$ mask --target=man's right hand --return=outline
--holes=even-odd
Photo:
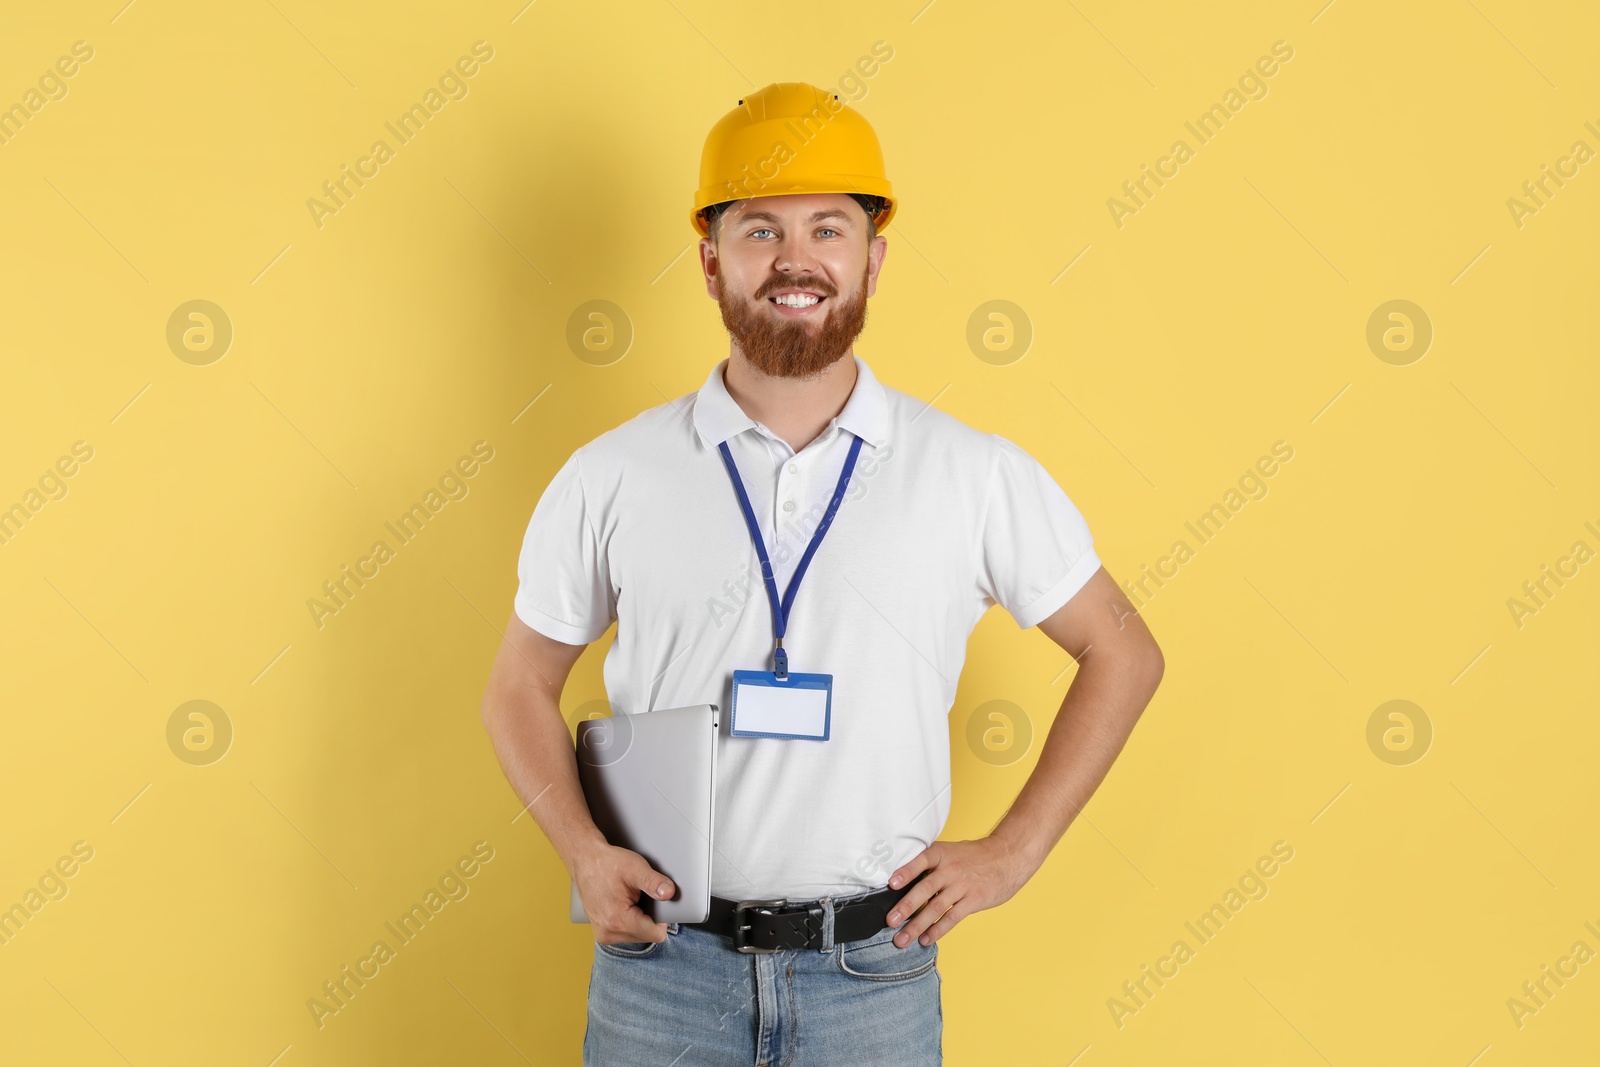
[[[677,890],[672,880],[655,870],[638,852],[604,843],[587,851],[574,865],[573,876],[598,943],[663,942],[668,935],[667,925],[653,920],[638,906],[639,891],[657,900],[670,899]]]
[[[661,942],[667,938],[667,925],[653,921],[638,905],[640,890],[656,900],[672,898],[678,888],[638,853],[607,844],[589,814],[579,782],[570,730],[558,705],[567,676],[586,646],[559,642],[529,627],[512,609],[480,711],[502,766],[523,797],[534,796],[527,806],[571,872],[598,943]]]

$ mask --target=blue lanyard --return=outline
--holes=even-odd
[[[788,678],[787,657],[782,642],[791,608],[803,575],[842,503],[844,493],[862,445],[862,438],[855,436],[829,505],[798,564],[780,604],[773,570],[753,510],[727,443],[722,441],[718,446],[736,491],[745,520],[762,566],[763,577],[772,611],[775,632],[774,673],[779,680]]]

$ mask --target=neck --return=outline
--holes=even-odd
[[[798,452],[817,437],[843,409],[853,390],[858,376],[853,350],[848,351],[818,376],[805,379],[773,377],[756,368],[735,347],[723,372],[724,383],[730,395],[747,416],[776,433]]]

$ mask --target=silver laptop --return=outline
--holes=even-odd
[[[667,901],[641,896],[640,907],[657,922],[698,922],[707,919],[709,910],[719,713],[715,703],[580,721],[577,726],[576,747],[578,775],[591,816],[609,843],[637,852],[674,883],[677,893]],[[575,880],[571,889],[570,916],[573,923],[589,922]]]

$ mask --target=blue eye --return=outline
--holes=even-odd
[[[821,232],[828,232],[836,234],[839,232],[831,228],[824,228],[824,231],[818,231]]]
[[[765,232],[774,232],[769,228],[764,227],[750,233],[752,237],[753,237],[760,233]]]

